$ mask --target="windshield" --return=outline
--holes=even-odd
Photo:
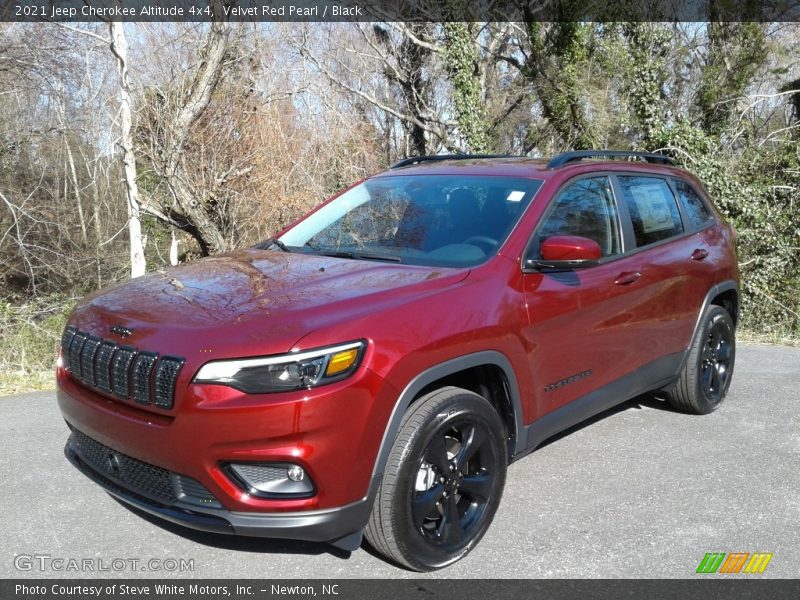
[[[283,234],[277,241],[284,250],[370,260],[382,260],[417,265],[464,267],[480,264],[496,253],[541,185],[541,181],[521,178],[453,175],[382,176],[365,181],[346,192]]]

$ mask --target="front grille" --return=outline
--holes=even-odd
[[[104,340],[81,331],[69,325],[63,333],[61,343],[64,366],[70,373],[87,386],[95,388],[123,400],[132,400],[141,405],[153,405],[165,409],[173,409],[176,383],[185,360],[181,358],[169,356],[160,357],[157,353],[139,351],[135,348],[118,345],[110,340]]]
[[[85,381],[91,385],[95,386],[94,361],[96,352],[102,341],[98,338],[89,335],[85,340],[82,347],[80,357],[80,361],[82,377]]]
[[[132,395],[135,402],[146,405],[153,402],[151,391],[151,373],[158,356],[151,353],[140,353],[135,359],[133,363],[131,379],[132,383]]]
[[[70,359],[70,354],[69,350],[76,330],[74,327],[67,326],[62,335],[61,343],[62,353],[62,358],[65,368],[69,369]]]
[[[221,505],[201,483],[189,477],[175,473],[115,451],[73,428],[69,443],[83,463],[103,478],[107,479],[138,495],[170,505],[178,501],[210,507],[221,507]]]
[[[120,347],[116,352],[112,361],[111,372],[112,386],[112,390],[115,396],[124,399],[128,399],[130,394],[129,377],[130,368],[136,353],[134,349],[127,347]]]
[[[179,373],[184,363],[184,359],[173,357],[162,357],[155,370],[154,392],[155,394],[154,403],[158,406],[168,408],[172,406],[174,394],[175,384]]]
[[[211,493],[201,484],[197,480],[181,475],[177,475],[176,480],[179,499],[183,501],[204,506],[221,506]]]
[[[69,363],[71,372],[81,379],[81,363],[80,359],[82,347],[86,339],[86,334],[76,331],[71,341],[69,349]]]
[[[107,393],[112,393],[110,367],[112,358],[116,349],[116,344],[109,341],[105,341],[99,347],[96,353],[95,360],[95,382],[98,388]]]

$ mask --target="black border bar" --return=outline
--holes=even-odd
[[[732,22],[800,22],[800,0],[4,0],[0,9],[0,22],[94,22],[113,21],[136,22],[199,22],[220,21],[243,22],[364,22],[384,21],[425,22],[480,22],[625,21],[697,22],[711,19]]]
[[[226,579],[193,580],[189,579],[12,579],[0,581],[0,596],[6,600],[24,598],[42,600],[60,600],[90,598],[140,600],[157,598],[161,600],[187,600],[217,598],[240,600],[290,599],[295,600],[327,599],[332,600],[453,600],[521,600],[533,598],[556,600],[571,598],[589,599],[654,598],[661,600],[729,600],[765,598],[780,600],[800,597],[800,580],[775,580],[748,578],[708,579],[701,575],[691,579],[659,580],[479,580],[459,579],[350,580],[312,579],[302,580]],[[168,590],[156,591],[156,586],[168,586]]]

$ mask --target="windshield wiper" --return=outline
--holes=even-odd
[[[339,258],[348,258],[360,260],[371,260],[393,262],[399,263],[402,262],[401,257],[392,255],[366,253],[338,250],[333,250],[321,249],[315,251],[316,254]]]
[[[291,253],[292,251],[287,245],[277,238],[273,238],[275,239],[270,240],[270,246],[275,245],[273,246],[277,246],[280,250],[284,252]]]

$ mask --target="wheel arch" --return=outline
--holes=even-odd
[[[482,351],[451,359],[433,366],[420,373],[409,382],[398,397],[383,436],[373,471],[370,489],[370,496],[374,494],[381,478],[404,415],[414,402],[428,392],[446,385],[454,385],[480,393],[480,386],[486,383],[483,379],[489,373],[501,376],[505,399],[500,399],[496,396],[489,399],[498,411],[502,420],[508,429],[509,439],[509,457],[520,452],[525,446],[525,436],[526,430],[522,421],[522,408],[517,380],[510,362],[503,354],[497,351]],[[472,378],[476,385],[460,385],[456,383],[459,375]]]
[[[688,357],[691,345],[696,336],[698,331],[702,324],[702,318],[706,311],[709,305],[714,304],[721,306],[728,311],[735,325],[738,320],[739,304],[739,287],[736,281],[732,280],[727,280],[716,284],[710,288],[705,297],[698,313],[695,325],[685,350],[678,372],[683,368]]]
[[[709,300],[708,304],[712,304],[720,306],[728,312],[735,326],[737,326],[739,314],[739,305],[740,307],[738,290],[735,285],[732,287],[728,287],[722,290],[715,290],[715,295]]]

